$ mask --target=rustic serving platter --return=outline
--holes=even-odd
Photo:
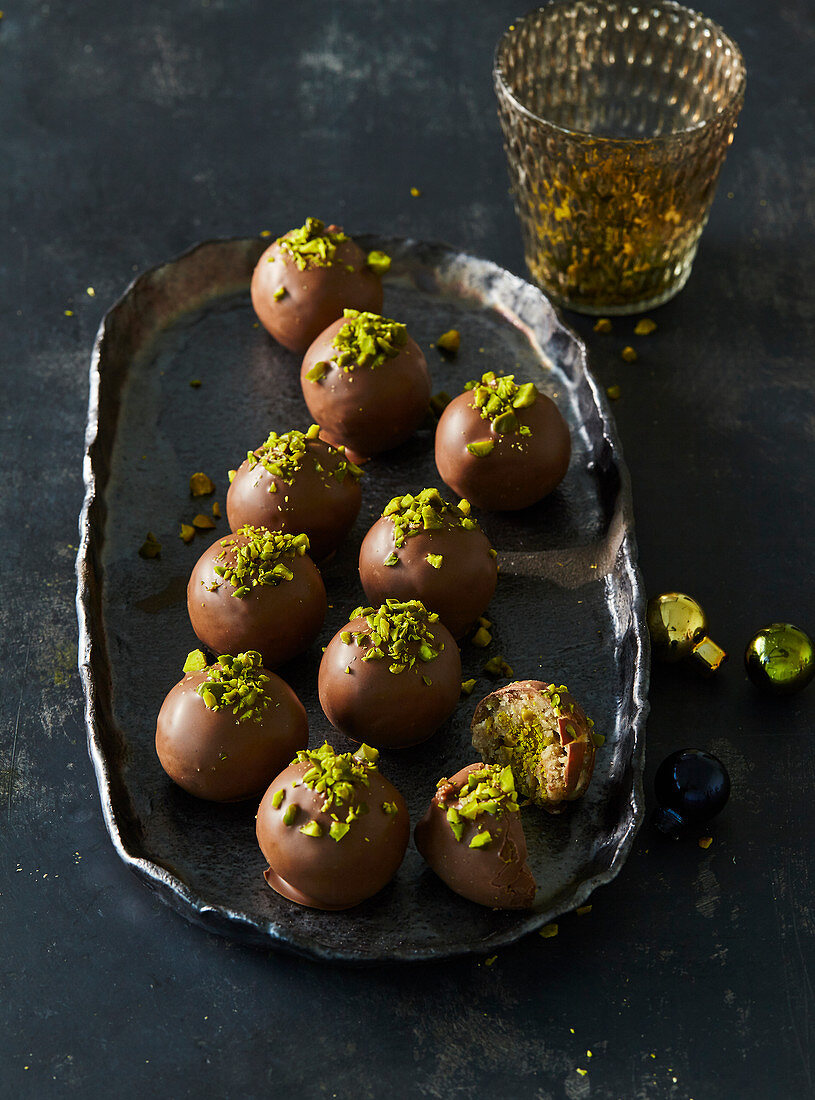
[[[165,694],[181,677],[185,654],[198,646],[186,616],[185,589],[191,567],[209,542],[228,533],[225,520],[187,546],[178,537],[181,524],[203,508],[189,497],[189,474],[201,470],[214,479],[223,512],[228,473],[273,430],[306,429],[310,421],[299,389],[299,359],[275,344],[256,323],[247,292],[251,272],[266,243],[257,239],[213,240],[139,276],[105,316],[93,350],[78,560],[79,663],[84,685],[89,746],[108,832],[121,859],[168,904],[199,925],[241,941],[347,963],[416,960],[493,951],[585,902],[594,889],[619,873],[643,815],[642,779],[649,659],[642,587],[637,568],[629,479],[606,400],[587,368],[585,347],[562,323],[542,292],[501,268],[443,245],[367,236],[362,247],[383,249],[394,259],[385,283],[385,314],[404,322],[427,356],[435,390],[454,394],[486,370],[515,374],[554,397],[571,427],[574,455],[565,481],[549,498],[520,513],[477,516],[499,553],[500,585],[489,611],[494,639],[488,650],[462,645],[463,678],[477,677],[476,688],[433,739],[411,750],[383,752],[379,767],[405,795],[414,825],[426,808],[439,779],[475,759],[468,727],[478,699],[501,684],[481,672],[487,658],[501,653],[518,678],[539,678],[569,685],[606,738],[588,794],[560,818],[529,807],[523,817],[538,894],[534,910],[522,913],[492,912],[457,897],[426,867],[412,843],[397,877],[380,894],[350,912],[326,913],[298,907],[268,890],[254,834],[255,802],[222,806],[197,800],[173,785],[160,768],[154,749],[155,719]],[[279,670],[307,707],[312,748],[327,739],[341,752],[352,745],[328,725],[317,700],[316,677],[321,649],[363,600],[356,560],[362,537],[392,495],[441,484],[433,458],[431,421],[411,442],[366,464],[361,515],[345,544],[323,571],[331,608],[320,638],[310,652]],[[463,334],[459,356],[445,359],[430,345],[450,327]],[[150,529],[162,544],[160,557],[145,561],[137,552]]]

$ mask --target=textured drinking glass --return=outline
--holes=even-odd
[[[714,22],[672,1],[638,6],[612,0],[556,0],[512,25],[498,43],[493,73],[516,207],[521,221],[526,261],[535,280],[558,303],[585,313],[626,314],[654,307],[675,295],[686,283],[744,96],[745,67],[738,47]]]

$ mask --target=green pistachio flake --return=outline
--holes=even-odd
[[[423,682],[427,687],[432,686],[432,681],[428,676],[424,675],[422,677]]]
[[[329,364],[324,361],[317,361],[306,373],[305,377],[308,382],[316,383],[320,382],[327,372],[329,368]]]
[[[348,620],[365,619],[366,628],[355,631],[352,635],[356,644],[365,650],[362,656],[363,661],[387,659],[391,673],[398,675],[416,665],[417,661],[426,662],[434,660],[444,647],[436,641],[433,628],[438,621],[438,615],[427,610],[422,602],[417,600],[403,602],[390,598],[377,609],[370,607],[361,607],[354,610]]]
[[[490,557],[494,558],[493,559],[497,558],[497,551],[493,548],[491,546],[488,552]]]
[[[447,331],[437,338],[436,343],[437,348],[452,355],[456,354],[460,348],[461,338],[460,333],[457,329],[452,329]]]
[[[601,747],[605,743],[606,737],[602,734],[596,733],[592,731],[591,736],[593,742],[596,748]]]
[[[466,509],[446,502],[437,488],[427,488],[414,495],[408,494],[392,498],[383,511],[381,516],[392,520],[394,529],[394,543],[397,549],[404,547],[406,539],[424,532],[461,527],[468,530],[480,530],[476,522],[469,518],[469,504],[465,501]]]
[[[492,641],[492,636],[488,630],[483,626],[480,626],[471,639],[472,644],[480,648],[486,648]]]
[[[383,562],[383,565],[388,566],[395,566],[399,560],[397,555],[395,552],[391,552],[388,556]]]
[[[285,795],[285,789],[281,789],[276,791],[272,797],[272,802],[273,808],[278,809],[282,803],[284,799]]]
[[[481,378],[467,383],[464,389],[471,392],[473,398],[472,407],[479,410],[481,418],[492,422],[492,430],[498,434],[520,434],[526,436],[531,434],[529,426],[520,424],[514,410],[528,407],[534,403],[538,396],[538,392],[532,382],[515,384],[514,375],[498,376],[493,372],[486,372]],[[472,448],[480,444],[469,444],[468,449],[474,454],[480,454]]]
[[[144,542],[138,551],[139,556],[145,559],[154,559],[160,556],[161,544],[153,533],[148,531]]]
[[[408,334],[404,324],[377,314],[346,308],[343,312],[345,322],[333,339],[332,346],[337,352],[334,361],[344,371],[353,371],[356,367],[375,369],[381,367],[387,359],[395,358],[408,341]]]
[[[338,842],[343,838],[350,829],[350,825],[344,822],[337,821],[333,821],[330,827],[329,833],[332,839]]]
[[[283,822],[285,826],[290,826],[293,824],[297,814],[297,807],[295,803],[290,803],[285,810],[283,817]]]
[[[475,849],[479,849],[489,845],[492,841],[491,833],[487,830],[477,833],[470,841],[469,847]]]
[[[207,708],[214,711],[231,710],[239,723],[250,720],[257,722],[262,720],[264,710],[271,702],[264,686],[269,680],[269,676],[263,671],[261,654],[255,650],[235,655],[219,655],[217,662],[209,667],[206,678],[195,690],[202,698]]]
[[[184,664],[183,669],[185,673],[204,670],[208,664],[206,656],[200,648],[189,652]]]
[[[274,300],[279,301],[283,299],[287,292],[284,286],[280,286],[273,292],[272,297]]]
[[[238,529],[233,535],[221,540],[223,564],[214,566],[214,570],[219,579],[210,586],[210,590],[215,590],[224,582],[231,586],[230,596],[244,599],[256,585],[276,586],[282,582],[290,581],[294,574],[285,561],[293,563],[297,557],[305,555],[310,544],[306,534],[295,535],[278,531],[273,532],[261,527],[247,525]]]
[[[342,450],[326,445],[308,446],[319,438],[319,425],[313,423],[305,434],[295,429],[279,435],[273,430],[264,443],[246,456],[250,470],[260,463],[276,480],[271,480],[268,487],[270,492],[278,491],[277,480],[291,486],[309,454],[315,467],[327,462],[326,471],[341,482],[349,474],[358,479],[362,473],[361,469],[349,461]],[[328,447],[328,455],[323,452]]]
[[[443,561],[443,555],[439,554],[426,554],[426,560],[432,568],[437,570],[441,568]]]
[[[398,812],[398,807],[395,802],[384,801],[381,806],[383,812],[389,815],[396,815]]]
[[[501,655],[496,655],[488,660],[483,667],[483,671],[489,676],[497,678],[503,677],[510,678],[514,677],[514,671]]]
[[[494,441],[489,439],[468,443],[466,448],[468,452],[477,457],[486,457],[491,453],[494,447]]]
[[[390,269],[391,263],[391,257],[384,252],[379,250],[373,250],[367,254],[366,265],[377,275],[383,275]]]
[[[441,391],[431,396],[430,403],[430,407],[431,411],[437,419],[440,418],[444,410],[450,403],[452,399],[450,394],[445,391]]]
[[[518,812],[517,794],[511,769],[497,764],[483,766],[470,773],[457,791],[447,779],[442,779],[438,785],[440,792],[437,796],[438,804],[446,811],[446,819],[456,838],[460,841],[466,821],[473,821],[486,814],[497,819],[506,812]],[[469,846],[480,847],[490,842],[492,838],[487,830],[481,830],[476,837],[487,835],[485,839]]]
[[[305,835],[316,838],[323,836],[323,829],[319,822],[313,820],[300,827],[299,831]]]
[[[331,835],[336,840],[340,840],[356,818],[367,811],[367,806],[359,800],[360,793],[370,785],[370,773],[376,770],[377,751],[368,746],[361,746],[355,755],[349,753],[338,754],[325,742],[321,748],[313,751],[305,750],[298,751],[295,761],[310,765],[302,777],[303,784],[323,796],[322,811],[335,810],[332,816],[336,824],[344,824],[344,830],[337,836],[332,826]]]
[[[461,683],[461,692],[464,694],[469,696],[472,692],[476,684],[476,679],[470,679]]]
[[[194,497],[198,497],[212,494],[216,488],[214,483],[204,472],[197,472],[190,476],[189,483],[190,494]]]
[[[282,251],[292,258],[300,271],[310,267],[327,267],[333,264],[337,247],[341,243],[350,239],[346,234],[338,230],[325,231],[325,225],[320,219],[308,217],[302,227],[291,231],[276,241]]]

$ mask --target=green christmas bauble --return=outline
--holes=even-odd
[[[759,630],[748,644],[745,654],[745,663],[748,676],[757,687],[773,694],[792,694],[804,688],[815,675],[815,652],[812,641],[804,631],[790,623],[773,623]]]

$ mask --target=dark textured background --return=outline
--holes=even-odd
[[[613,336],[595,336],[588,320],[573,317],[600,381],[623,388],[615,410],[632,477],[643,573],[650,594],[675,586],[697,594],[731,660],[710,682],[656,667],[652,681],[648,776],[666,752],[691,743],[717,751],[730,767],[735,792],[708,848],[664,842],[646,825],[620,878],[595,896],[591,914],[563,918],[557,939],[529,938],[496,958],[355,972],[247,950],[203,933],[165,909],[121,866],[106,836],[87,754],[74,650],[73,577],[89,350],[99,318],[136,272],[205,237],[284,231],[312,212],[359,230],[439,238],[523,272],[519,235],[510,203],[489,75],[493,41],[517,12],[516,0],[353,0],[291,4],[253,0],[87,0],[74,6],[9,0],[0,27],[0,359],[3,380],[0,615],[0,930],[0,1095],[290,1095],[306,1079],[308,1096],[708,1098],[812,1096],[813,822],[815,688],[784,703],[759,697],[745,679],[739,654],[752,632],[767,621],[789,618],[815,633],[812,485],[815,389],[812,378],[815,156],[812,115],[814,19],[810,3],[716,0],[705,8],[740,42],[749,68],[747,102],[690,283],[677,300],[653,314],[659,325],[632,366],[619,360],[634,321],[616,321]]]

